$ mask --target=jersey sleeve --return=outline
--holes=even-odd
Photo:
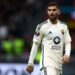
[[[71,50],[71,36],[70,36],[68,27],[66,25],[64,37],[65,43],[65,55],[69,56],[70,58]]]
[[[35,33],[34,32],[33,42],[40,44],[43,36],[43,32],[40,25],[37,25]]]
[[[69,28],[68,30],[67,24],[65,28],[64,39],[65,43],[70,42],[71,42],[71,37],[69,33]]]
[[[28,65],[30,66],[34,64],[34,61],[38,48],[39,45],[38,44],[34,42],[32,46],[31,51],[29,58]]]

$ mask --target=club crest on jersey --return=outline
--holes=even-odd
[[[61,32],[64,36],[64,30],[62,28]]]

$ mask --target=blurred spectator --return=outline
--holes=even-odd
[[[9,37],[2,42],[2,46],[6,53],[6,56],[8,53],[8,55],[12,54],[10,55],[17,55],[15,56],[22,55],[24,51],[25,46],[24,48],[24,43],[25,43],[23,39],[19,38],[16,37],[16,38],[12,35],[10,33]]]
[[[6,55],[12,55],[13,53],[13,43],[14,39],[13,35],[10,35],[6,38],[8,39],[3,40],[2,43],[3,50],[4,50]]]
[[[25,48],[24,46],[25,44],[24,40],[20,38],[15,38],[13,42],[14,54],[14,55],[18,56],[22,56]]]
[[[0,38],[5,39],[7,37],[8,33],[8,27],[5,25],[0,23]]]

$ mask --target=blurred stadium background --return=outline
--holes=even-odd
[[[48,3],[48,1],[52,1],[50,0],[0,0],[0,75],[30,75],[28,74],[24,71],[28,61],[29,56],[32,43],[32,40],[35,29],[37,24],[38,24],[45,20],[47,15],[45,15],[45,8]],[[62,12],[60,17],[62,21],[66,22],[69,28],[71,37],[72,37],[72,47],[71,58],[70,63],[64,66],[63,69],[63,75],[75,75],[75,63],[74,65],[75,61],[75,0],[57,0],[61,6],[61,12]],[[34,74],[31,75],[40,75],[38,65],[40,54],[40,47],[39,50],[35,59],[35,67],[37,71],[36,70]]]

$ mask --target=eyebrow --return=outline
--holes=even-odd
[[[47,8],[49,9],[47,10],[56,10],[56,8],[52,9]]]

